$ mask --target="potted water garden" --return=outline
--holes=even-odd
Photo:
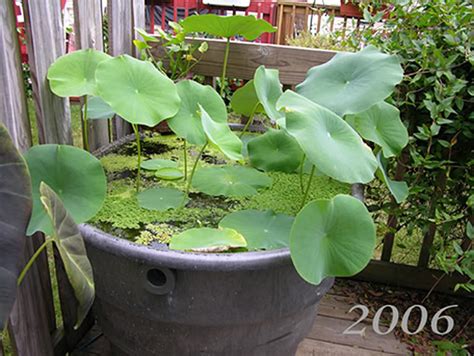
[[[403,77],[399,60],[369,47],[357,53],[338,53],[329,62],[310,69],[304,81],[293,90],[282,91],[277,70],[260,66],[252,79],[234,93],[229,103],[223,99],[230,38],[238,36],[251,40],[275,28],[251,16],[218,17],[214,14],[189,17],[174,27],[185,35],[200,33],[228,39],[223,61],[220,95],[211,87],[179,75],[171,81],[167,67],[176,63],[176,50],[163,60],[152,56],[149,45],[161,40],[142,32],[142,40],[134,42],[143,54],[139,60],[126,55],[114,57],[90,49],[78,51],[59,58],[48,70],[50,88],[57,96],[84,96],[84,121],[117,115],[132,125],[134,133],[92,154],[74,147],[57,145],[37,145],[25,154],[32,185],[33,212],[30,220],[26,204],[22,221],[15,222],[21,236],[22,226],[31,234],[41,230],[72,252],[70,276],[79,303],[78,324],[89,309],[95,291],[94,313],[115,355],[292,355],[312,326],[317,304],[332,285],[334,277],[355,275],[369,263],[375,248],[375,225],[363,202],[349,194],[353,184],[367,184],[377,176],[400,202],[407,194],[406,184],[389,179],[387,163],[407,145],[407,133],[396,108],[386,101]],[[173,134],[162,135],[146,130],[166,121]],[[229,125],[229,113],[248,116],[247,125]],[[8,267],[15,279],[19,271],[14,262]],[[0,174],[9,160],[0,154]],[[23,178],[24,195],[28,197],[29,181]],[[28,170],[20,164],[17,176],[25,176]],[[0,224],[10,215],[0,209]],[[17,162],[22,162],[20,155],[11,153]],[[22,184],[19,178],[10,184]],[[81,235],[87,249],[87,261]]]

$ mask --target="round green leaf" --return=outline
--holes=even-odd
[[[262,64],[256,71],[254,77],[254,84],[257,97],[259,101],[263,106],[267,115],[274,121],[281,125],[281,121],[284,121],[284,114],[276,109],[276,102],[283,93],[281,84],[279,80],[279,72],[275,69],[266,69]]]
[[[244,210],[231,213],[222,219],[219,224],[220,227],[233,229],[243,235],[247,242],[247,248],[250,250],[267,249],[266,250],[282,248],[289,246],[289,240],[290,232],[294,219],[293,217],[283,214],[277,214],[269,210],[265,211],[251,210]]]
[[[240,35],[244,37],[246,40],[253,41],[265,32],[275,32],[276,28],[266,21],[261,19],[257,19],[254,15],[242,16],[243,15],[226,16],[220,16],[213,14],[207,14],[203,15],[196,15],[190,16],[184,19],[181,24],[184,29],[185,33],[205,33],[220,37],[229,38]]]
[[[394,88],[403,78],[403,70],[397,56],[384,54],[374,47],[370,46],[356,53],[338,53],[327,63],[311,68],[308,72],[305,80],[295,88],[298,93],[340,115],[362,112],[388,97],[392,92]]]
[[[99,97],[93,96],[88,98],[87,107],[87,119],[110,119],[116,114],[109,105]],[[84,111],[84,106],[83,109]]]
[[[266,171],[277,171],[290,173],[295,171],[302,162],[303,152],[295,139],[283,130],[273,130],[271,129],[265,133],[251,140],[248,144],[248,153],[251,165],[256,168]]]
[[[170,209],[174,209],[186,204],[188,200],[184,193],[176,189],[170,188],[152,188],[142,192],[137,195],[137,197],[140,207],[148,210],[165,211]]]
[[[178,167],[178,163],[176,161],[164,159],[150,159],[141,162],[141,168],[148,170],[158,170],[162,168],[176,168]]]
[[[218,196],[248,196],[257,194],[258,189],[269,187],[272,183],[272,179],[263,173],[251,168],[236,166],[227,166],[223,167],[207,167],[197,170],[194,176],[192,183],[193,187],[199,191],[209,195]]]
[[[372,180],[378,164],[371,150],[362,140],[352,127],[341,118],[329,110],[291,91],[286,91],[279,100],[278,105],[286,108],[286,129],[296,140],[306,155],[308,160],[316,166],[319,171],[339,181],[349,183],[366,183]]]
[[[138,60],[127,55],[123,55],[101,63],[98,67],[96,73],[97,88],[100,96],[115,112],[131,124],[138,124],[153,127],[162,121],[175,115],[179,109],[180,101],[175,84],[157,69],[150,62]]]
[[[75,51],[60,57],[49,67],[47,77],[49,81],[51,90],[57,95],[62,97],[91,95],[97,95],[95,74],[97,66],[101,63],[110,59],[111,57],[103,52],[92,49],[82,49],[84,50]]]
[[[181,169],[170,167],[159,168],[155,173],[155,177],[165,180],[175,180],[183,178],[183,173]]]
[[[27,233],[30,235],[37,231],[41,231],[48,235],[52,233],[52,225],[44,211],[41,203],[39,189],[40,183],[44,182],[55,191],[74,220],[77,224],[85,222],[94,216],[100,209],[105,199],[106,193],[106,179],[104,171],[99,160],[89,153],[74,146],[49,144],[32,147],[24,156],[27,162],[31,176],[33,191],[33,211]]]
[[[399,109],[383,101],[374,105],[365,111],[354,115],[348,115],[345,120],[350,123],[363,138],[381,146],[384,156],[387,157],[397,156],[408,143],[408,133],[406,128],[400,119]]]
[[[233,95],[230,103],[232,108],[235,113],[243,115],[249,117],[258,112],[262,112],[263,108],[260,103],[256,93],[253,80],[250,80],[242,87],[237,90]]]
[[[290,249],[293,263],[300,276],[308,282],[317,285],[325,278],[333,276],[340,277],[351,276],[361,271],[368,263],[372,257],[375,246],[375,226],[369,213],[362,202],[348,195],[338,195],[332,199],[312,201],[303,208],[295,219],[290,236]]]
[[[209,141],[231,160],[243,160],[242,151],[242,143],[238,136],[231,130],[227,122],[228,121],[223,122],[217,121],[207,113],[205,109],[200,104],[199,106],[201,113],[201,120],[204,131]]]
[[[177,250],[197,252],[224,252],[234,248],[245,248],[247,243],[243,236],[236,231],[231,229],[196,228],[194,228],[183,232],[177,235],[172,237],[169,247],[170,249]]]
[[[207,141],[200,117],[199,105],[201,105],[212,118],[215,122],[227,123],[227,113],[226,106],[223,100],[217,92],[212,87],[203,85],[191,80],[183,80],[176,85],[181,101],[181,105],[179,110],[175,116],[168,120],[169,127],[176,133],[176,135],[185,139],[191,144],[204,145]]]

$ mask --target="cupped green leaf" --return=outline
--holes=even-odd
[[[141,162],[141,168],[148,170],[154,170],[154,171],[158,170],[162,168],[176,168],[178,167],[178,163],[176,161],[164,159],[150,159]]]
[[[122,55],[102,63],[97,67],[96,78],[98,93],[105,102],[119,115],[131,124],[145,125],[151,127],[156,125],[160,122],[175,115],[178,111],[180,106],[180,99],[177,92],[176,85],[149,62],[141,61],[127,55]]]
[[[243,160],[242,151],[242,143],[238,136],[231,130],[227,122],[228,121],[223,122],[217,121],[207,113],[205,109],[199,104],[202,125],[209,142],[215,146],[227,157],[232,160]]]
[[[353,114],[367,110],[373,105],[387,98],[392,92],[394,88],[403,78],[403,70],[397,56],[384,54],[374,47],[370,46],[356,53],[338,53],[328,62],[310,69],[304,81],[295,88],[298,93],[340,115]]]
[[[262,64],[256,71],[254,77],[254,83],[256,94],[260,103],[262,104],[268,117],[282,126],[284,126],[284,113],[277,110],[276,105],[277,101],[283,93],[281,84],[279,80],[279,72],[275,69],[266,69]]]
[[[57,95],[62,97],[91,95],[97,95],[96,81],[95,76],[97,66],[101,63],[110,59],[111,57],[103,52],[92,49],[83,49],[65,55],[60,57],[49,67],[47,77],[49,81],[51,90]]]
[[[183,173],[180,169],[172,167],[164,167],[157,170],[156,169],[155,175],[157,178],[165,180],[177,180],[183,178],[184,174]]]
[[[15,300],[17,285],[17,281],[20,271],[19,262],[23,254],[26,232],[32,209],[32,196],[30,179],[25,161],[15,147],[11,138],[6,128],[0,123],[0,330],[4,329]]]
[[[46,184],[42,182],[40,186],[41,201],[45,209],[53,227],[53,232],[51,236],[54,240],[65,268],[68,279],[73,289],[75,297],[78,303],[77,310],[77,321],[75,326],[76,330],[83,322],[93,304],[95,292],[92,267],[87,257],[87,253],[86,248],[78,227],[70,214],[69,214],[58,195]]]
[[[160,40],[152,34],[149,33],[144,30],[145,29],[139,28],[135,28],[135,31],[142,37],[143,41],[148,42],[159,42]]]
[[[272,185],[272,179],[263,173],[251,168],[236,166],[226,166],[224,167],[207,167],[197,170],[193,178],[192,184],[195,189],[206,194],[216,196],[249,196],[257,194],[258,190]]]
[[[374,105],[365,111],[354,115],[348,115],[345,120],[350,123],[363,138],[379,145],[382,149],[385,157],[390,157],[399,155],[402,150],[408,143],[408,133],[406,128],[400,119],[399,109],[383,101]]]
[[[238,248],[245,248],[247,243],[244,237],[236,231],[232,229],[195,228],[183,232],[177,235],[172,237],[169,247],[170,249],[175,250],[198,252],[223,252]]]
[[[295,171],[302,162],[303,152],[295,139],[286,132],[282,130],[275,130],[271,129],[265,133],[251,140],[248,144],[248,153],[251,165],[256,168],[266,171],[277,171],[290,173]]]
[[[381,151],[377,155],[377,160],[379,164],[379,168],[376,172],[377,177],[385,184],[395,199],[397,203],[401,203],[408,197],[409,191],[407,183],[403,181],[396,181],[389,178],[387,171],[387,159],[382,156]]]
[[[181,101],[180,109],[175,116],[168,120],[169,127],[180,137],[186,139],[189,143],[199,145],[204,145],[207,141],[205,132],[202,126],[200,110],[198,105],[201,105],[212,118],[216,122],[227,123],[227,112],[225,103],[218,93],[210,86],[200,84],[191,80],[183,80],[176,85]]]
[[[240,233],[245,239],[249,250],[256,250],[263,249],[267,250],[288,247],[289,243],[290,231],[295,218],[284,214],[277,214],[270,210],[265,211],[251,210],[244,210],[231,213],[222,219],[219,224],[219,227],[233,229]]]
[[[276,28],[266,21],[261,19],[257,19],[254,15],[244,16],[240,15],[228,16],[220,16],[213,14],[207,14],[203,15],[196,15],[190,16],[184,19],[181,24],[184,29],[185,33],[205,33],[220,37],[229,38],[240,35],[244,37],[246,40],[253,41],[265,32],[275,32]]]
[[[88,97],[87,108],[87,119],[110,119],[116,114],[112,108],[101,98],[96,96]],[[83,109],[84,111],[84,106]]]
[[[173,188],[152,188],[142,192],[137,195],[137,197],[140,207],[149,210],[164,211],[177,208],[187,203],[188,199],[183,192]]]
[[[261,112],[264,110],[258,99],[253,80],[250,80],[242,87],[237,90],[233,95],[230,103],[232,108],[235,113],[243,115],[249,117],[256,113]]]
[[[375,226],[369,213],[363,203],[357,199],[347,195],[338,195],[330,200],[316,200],[307,204],[296,217],[290,235],[290,248],[292,261],[300,276],[308,282],[316,285],[322,282],[324,278],[333,276],[340,277],[351,276],[361,271],[368,263],[372,257],[375,246]]]
[[[106,179],[104,171],[99,160],[89,153],[73,146],[49,144],[32,147],[24,156],[29,168],[32,182],[34,203],[32,216],[28,228],[28,234],[30,235],[37,231],[41,231],[48,235],[52,234],[52,226],[42,207],[39,188],[41,182],[48,184],[57,194],[76,223],[83,223],[93,217],[100,209],[105,199],[106,193]]]
[[[286,91],[280,99],[277,105],[286,108],[286,131],[295,138],[306,155],[308,160],[314,164],[318,170],[327,175],[342,182],[351,183],[366,183],[372,180],[378,164],[371,150],[348,123],[331,111],[291,91]]]

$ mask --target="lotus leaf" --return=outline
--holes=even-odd
[[[39,188],[41,182],[45,182],[55,191],[74,220],[77,224],[85,222],[94,216],[100,209],[105,199],[106,193],[106,179],[104,171],[99,160],[89,153],[73,146],[50,144],[35,146],[25,153],[25,157],[31,176],[33,191],[33,211],[28,230],[28,236],[37,231],[41,231],[48,235],[53,234],[52,226],[42,207]]]
[[[387,170],[387,160],[382,155],[380,151],[377,155],[377,159],[379,164],[379,168],[376,173],[377,177],[385,184],[395,199],[397,203],[403,202],[407,197],[409,193],[408,186],[406,182],[400,181],[395,181],[391,179],[388,175]]]
[[[151,159],[141,162],[141,168],[148,170],[155,170],[155,171],[162,168],[176,168],[178,167],[178,163],[176,161],[164,159]]]
[[[277,214],[269,210],[265,211],[251,210],[242,210],[230,214],[223,218],[219,224],[220,227],[234,229],[244,237],[247,242],[247,248],[250,250],[267,249],[266,250],[282,248],[289,246],[289,240],[290,232],[294,219],[293,217],[283,214]]]
[[[279,80],[278,70],[274,69],[267,69],[263,66],[260,66],[256,71],[254,77],[254,83],[256,94],[260,102],[263,106],[267,115],[281,126],[284,126],[284,114],[276,109],[276,102],[283,93],[281,84]]]
[[[174,250],[190,251],[195,252],[223,252],[237,248],[245,248],[247,243],[244,237],[236,231],[232,229],[195,228],[183,232],[177,235],[172,237],[169,247]]]
[[[165,211],[171,209],[177,208],[185,204],[188,200],[183,192],[173,188],[152,188],[139,193],[137,196],[139,204],[142,208],[149,210]]]
[[[230,103],[232,108],[235,113],[243,115],[250,117],[257,112],[261,112],[264,110],[260,103],[255,90],[254,81],[250,80],[242,87],[237,90],[233,95]]]
[[[180,169],[172,167],[164,167],[157,170],[156,169],[155,176],[158,178],[166,180],[175,180],[183,178],[183,173]]]
[[[87,119],[111,119],[115,114],[111,107],[101,98],[96,96],[88,97],[87,108]],[[84,111],[84,106],[83,109]]]
[[[340,277],[353,275],[359,272],[367,265],[371,258],[375,247],[375,226],[369,213],[363,203],[357,199],[347,195],[338,195],[330,200],[316,200],[307,204],[296,217],[290,236],[290,249],[293,262],[297,271],[307,282],[317,285],[321,283],[324,278],[332,276]]]

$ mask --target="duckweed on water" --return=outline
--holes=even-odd
[[[273,180],[272,188],[262,191],[258,194],[250,197],[240,198],[211,197],[201,193],[192,191],[190,195],[191,200],[185,208],[181,209],[169,210],[165,212],[151,211],[139,207],[134,189],[134,178],[136,174],[136,158],[133,154],[134,143],[130,143],[118,150],[123,153],[128,151],[131,155],[117,154],[110,154],[100,159],[109,178],[108,189],[108,195],[103,207],[91,222],[102,229],[113,234],[130,239],[142,244],[149,244],[154,241],[166,243],[173,234],[194,227],[216,227],[221,219],[230,212],[246,209],[270,210],[294,216],[300,208],[302,197],[300,183],[298,175],[276,172],[267,173]],[[160,136],[156,134],[143,140],[147,143],[147,159],[160,158],[177,160],[183,169],[182,150],[181,143],[173,136]],[[347,184],[343,184],[323,176],[314,176],[309,194],[310,199],[329,198],[339,193],[348,193],[350,188]],[[143,190],[155,186],[168,186],[183,190],[185,186],[185,181],[162,181],[154,177],[153,173],[145,171],[143,175]],[[224,157],[210,148],[206,153],[205,161],[200,161],[200,166],[208,166],[213,162],[221,163],[225,161]],[[197,148],[191,147],[188,152],[188,163],[190,167],[198,152]],[[154,153],[153,144],[160,143],[157,147],[161,153]],[[162,152],[164,145],[168,147],[166,152]],[[309,176],[305,175],[305,183]]]

